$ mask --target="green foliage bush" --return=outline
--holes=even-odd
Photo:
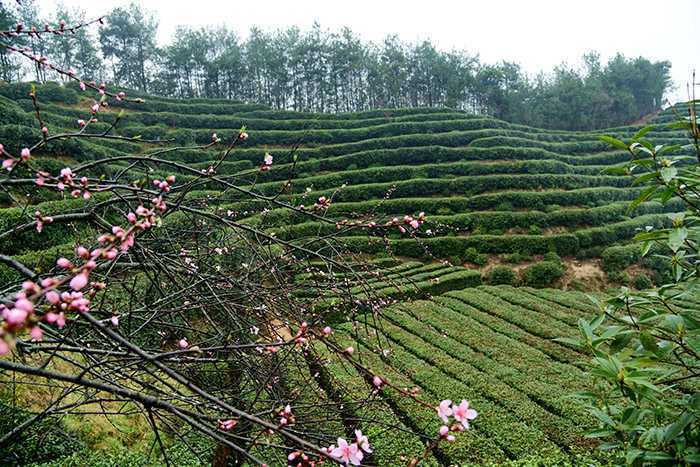
[[[564,270],[562,266],[559,262],[551,261],[541,261],[525,268],[521,274],[522,283],[527,286],[539,288],[542,288],[550,286],[564,275]]]
[[[638,290],[644,290],[652,288],[653,286],[651,279],[647,275],[643,273],[638,273],[634,278],[634,287]]]
[[[642,251],[641,250],[641,245],[637,243],[632,243],[627,245],[617,245],[606,248],[602,253],[601,257],[603,270],[610,273],[621,271],[640,260]]]
[[[517,276],[513,270],[507,266],[499,265],[490,270],[487,276],[487,283],[491,285],[515,285],[517,281]]]
[[[515,252],[504,256],[505,261],[509,263],[516,264],[524,262],[531,261],[532,257],[529,255],[524,254],[519,252]]]
[[[464,252],[462,256],[463,260],[471,263],[481,266],[485,265],[487,261],[486,255],[479,253],[476,248],[472,247],[468,247]]]
[[[11,441],[0,447],[0,464],[4,466],[24,466],[34,462],[48,462],[61,458],[71,452],[85,447],[77,440],[74,433],[66,432],[65,428],[56,417],[47,417],[27,428],[22,434]],[[3,394],[0,398],[0,433],[7,433],[33,415],[35,415],[11,403],[11,400],[7,394]]]
[[[26,99],[32,89],[32,85],[36,85],[38,99],[67,104],[74,104],[78,103],[78,93],[73,89],[55,82],[48,82],[41,84],[26,82],[16,82],[14,83],[0,83],[0,95],[13,100]]]

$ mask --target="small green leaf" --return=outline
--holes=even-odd
[[[670,247],[673,252],[677,252],[684,243],[687,237],[688,231],[684,226],[679,228],[675,228],[670,230],[668,241],[669,249]]]
[[[629,150],[629,148],[627,144],[620,140],[611,136],[605,135],[601,135],[599,139],[619,149],[625,150]]]
[[[639,130],[633,137],[632,139],[636,141],[637,140],[641,138],[651,131],[655,129],[656,125],[647,125]]]
[[[665,183],[669,183],[670,182],[677,176],[678,170],[674,167],[665,167],[660,170],[660,174],[662,179]]]
[[[659,348],[656,339],[652,335],[645,331],[642,331],[639,336],[641,344],[642,344],[643,348],[649,351],[654,353],[658,352]]]
[[[650,186],[643,190],[641,194],[633,201],[630,204],[627,210],[628,213],[634,211],[634,209],[642,203],[648,200],[653,195],[656,190],[656,186]]]

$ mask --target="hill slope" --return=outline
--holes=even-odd
[[[597,133],[546,131],[445,109],[382,110],[336,115],[272,111],[263,106],[204,99],[185,101],[154,97],[141,104],[122,102],[119,108],[104,109],[92,130],[107,129],[123,110],[116,133],[151,140],[167,140],[166,148],[211,142],[213,132],[225,140],[245,125],[251,136],[217,169],[217,176],[239,186],[293,205],[312,206],[321,195],[333,201],[323,215],[333,220],[348,219],[359,222],[368,214],[389,216],[427,212],[429,221],[410,238],[397,233],[390,235],[389,249],[399,256],[473,262],[474,251],[490,255],[492,264],[504,260],[493,255],[516,254],[515,262],[553,250],[561,256],[600,258],[605,247],[629,240],[637,230],[668,221],[664,213],[676,210],[679,204],[645,203],[630,214],[626,206],[639,192],[624,175],[606,175],[602,171],[626,161],[628,155],[597,139],[604,132],[627,138],[640,129],[634,125]],[[140,155],[190,163],[206,171],[220,153],[214,150],[160,152],[163,145],[140,144],[114,139],[59,143],[48,147],[47,169],[57,170],[68,163],[85,163],[99,158]],[[236,190],[212,191],[201,185],[190,197],[200,197],[211,207],[233,212],[235,217],[263,227],[284,239],[299,241],[310,234],[331,233],[337,228],[331,224],[301,221],[267,200],[243,202]],[[19,146],[39,135],[31,116],[33,109],[26,85],[0,86],[3,98],[0,140]],[[80,101],[79,94],[69,88],[46,85],[39,88],[42,116],[53,133],[62,128],[76,129],[76,120],[88,118],[90,101]],[[382,255],[388,245],[381,239],[368,236],[365,229],[343,229],[345,242],[358,251]],[[122,174],[134,180],[149,169],[126,157],[109,165],[109,175]],[[684,143],[683,133],[660,127],[649,135],[659,143]],[[264,173],[258,169],[266,152],[275,157],[272,169]],[[668,110],[655,118],[659,123],[669,118]],[[187,180],[187,173],[180,173],[180,180]]]
[[[300,243],[339,231],[341,241],[328,240],[327,249],[343,243],[369,261],[390,253],[402,257],[398,264],[369,276],[363,285],[388,300],[402,300],[386,308],[381,324],[368,322],[361,329],[339,319],[335,326],[339,342],[356,342],[358,353],[372,369],[398,385],[417,389],[428,400],[469,398],[480,413],[478,429],[435,451],[426,463],[445,465],[537,459],[545,463],[574,463],[579,455],[589,456],[593,444],[583,436],[591,421],[583,409],[566,396],[586,385],[585,355],[552,339],[575,334],[578,319],[596,313],[579,292],[481,285],[481,272],[473,268],[507,261],[527,264],[543,255],[599,259],[611,273],[639,261],[637,247],[625,245],[639,229],[668,223],[667,213],[679,209],[679,204],[644,203],[631,214],[626,209],[639,192],[626,176],[601,173],[627,160],[627,155],[599,140],[599,133],[545,131],[444,109],[385,110],[335,115],[271,111],[265,107],[225,101],[149,98],[145,104],[119,103],[120,107],[102,109],[92,130],[108,130],[118,118],[117,135],[142,136],[140,143],[118,139],[86,139],[50,145],[37,159],[50,172],[112,157],[106,170],[93,174],[132,181],[162,175],[151,170],[149,159],[167,160],[178,173],[178,184],[193,179],[191,170],[177,163],[186,162],[207,174],[216,165],[217,183],[200,183],[189,192],[187,201],[265,230],[284,240]],[[388,391],[386,400],[375,398],[370,406],[349,406],[337,417],[357,422],[373,441],[375,450],[369,463],[394,466],[403,454],[416,451],[438,431],[439,419]],[[56,256],[72,251],[81,232],[64,225],[46,225],[44,235],[0,236],[0,251],[39,271],[53,267]],[[39,135],[25,85],[0,87],[0,140],[14,152]],[[77,119],[85,119],[91,104],[72,89],[49,85],[38,88],[42,117],[52,133],[77,127]],[[1,197],[0,225],[8,228],[38,209],[44,214],[101,201],[99,192],[90,201],[41,197],[10,188]],[[373,386],[344,366],[332,363],[301,378],[319,380],[312,386],[337,402],[365,397]],[[393,229],[383,238],[361,227],[377,214],[384,219],[427,212],[428,222],[404,235]],[[223,162],[220,148],[172,150],[180,146],[209,145],[213,133],[225,139],[237,134],[244,125],[251,136]],[[303,217],[277,207],[280,201],[308,209],[322,197],[330,199],[329,208],[318,212],[332,222],[300,222]],[[684,143],[683,133],[660,128],[650,134],[659,143]],[[0,277],[8,284],[21,278],[12,270],[0,265]],[[609,130],[617,136],[630,137],[640,128],[631,126]],[[266,154],[274,156],[270,170],[259,170]],[[255,192],[257,201],[241,195],[241,189]],[[297,279],[306,280],[317,272],[311,270]],[[668,118],[667,111],[656,118],[661,122]],[[365,289],[352,290],[360,299]],[[452,265],[433,260],[451,259]]]

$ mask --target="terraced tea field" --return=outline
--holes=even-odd
[[[482,275],[494,265],[509,262],[516,268],[555,253],[569,261],[591,259],[611,272],[637,266],[638,254],[627,244],[637,231],[669,223],[668,213],[680,209],[679,203],[644,203],[630,214],[627,206],[640,192],[625,175],[604,172],[626,161],[628,155],[597,139],[603,133],[629,138],[640,128],[633,126],[588,133],[541,130],[446,109],[383,110],[339,115],[273,111],[263,106],[200,98],[186,101],[151,97],[143,104],[122,102],[101,111],[92,131],[107,131],[118,118],[117,135],[142,137],[141,143],[116,139],[84,139],[53,143],[36,158],[45,171],[57,172],[66,166],[89,168],[92,161],[114,157],[108,168],[91,174],[132,183],[146,176],[165,176],[148,170],[149,159],[167,160],[183,184],[195,179],[192,167],[213,177],[194,186],[182,201],[260,229],[280,239],[302,246],[312,238],[320,252],[346,246],[369,266],[356,273],[366,280],[351,291],[359,300],[369,293],[395,302],[384,311],[384,319],[353,324],[340,318],[334,325],[339,343],[354,344],[361,361],[396,385],[416,389],[426,401],[468,398],[480,413],[475,429],[430,453],[428,465],[463,465],[526,459],[545,465],[578,463],[593,456],[594,441],[583,436],[593,422],[581,406],[567,396],[586,386],[585,355],[553,339],[577,334],[577,320],[592,317],[596,310],[581,292],[506,286],[484,286]],[[315,373],[318,389],[337,401],[348,401],[340,418],[356,422],[373,441],[374,452],[366,461],[378,465],[397,465],[404,454],[417,452],[439,430],[439,418],[387,390],[385,399],[372,396],[369,404],[358,406],[349,401],[366,398],[373,386],[350,367],[331,361]],[[70,254],[83,232],[67,223],[46,226],[43,234],[0,235],[0,254],[12,256],[38,272],[50,270],[58,256]],[[25,85],[0,86],[0,141],[15,153],[39,136]],[[2,232],[39,210],[45,215],[100,203],[103,197],[97,192],[88,200],[60,199],[58,194],[37,196],[12,188],[0,194]],[[74,89],[47,85],[38,88],[42,118],[52,132],[77,128],[76,121],[89,115],[89,105]],[[355,227],[375,218],[415,215],[425,211],[428,220],[408,236],[392,229],[386,237]],[[250,136],[224,161],[219,149],[173,149],[211,143],[213,133],[226,140],[245,126]],[[307,222],[308,217],[280,207],[280,203],[309,208],[325,196],[331,205],[320,215],[335,222]],[[660,127],[647,135],[658,143],[686,143],[683,133]],[[22,280],[17,271],[0,264],[0,277],[7,288]],[[297,277],[298,282],[326,280],[311,269]],[[259,170],[266,154],[273,155],[271,170]],[[670,111],[655,117],[659,123],[669,119]],[[241,194],[241,189],[253,192],[254,202]],[[300,292],[300,299],[320,300]]]
[[[409,388],[418,388],[422,397],[433,401],[442,397],[457,400],[469,393],[472,405],[481,408],[478,428],[436,452],[434,461],[446,465],[491,462],[497,463],[514,459],[538,459],[548,465],[552,462],[570,462],[579,455],[589,453],[594,443],[582,435],[591,424],[590,416],[567,395],[581,387],[585,380],[584,355],[573,349],[552,341],[557,334],[570,335],[576,332],[577,317],[590,315],[595,311],[579,293],[498,286],[455,290],[429,300],[419,300],[390,307],[385,314],[386,320],[375,326],[343,326],[347,344],[358,340],[358,355],[365,363],[393,383]],[[427,441],[439,426],[439,420],[390,391],[384,391],[390,399],[386,409],[377,417],[361,422],[363,432],[374,434],[378,465],[386,465],[380,459],[395,459],[399,449],[418,442],[422,434]],[[383,434],[382,425],[396,418],[419,437],[402,437],[403,444],[397,448],[396,440]],[[347,368],[331,366],[332,377],[339,388],[352,383],[354,375]],[[574,310],[561,302],[576,303]]]
[[[117,130],[119,134],[170,141],[165,147],[211,143],[212,132],[225,139],[244,125],[252,136],[216,170],[218,178],[260,193],[259,201],[245,203],[235,189],[213,191],[201,184],[188,197],[200,199],[212,209],[234,212],[234,217],[274,232],[281,239],[303,242],[304,237],[336,231],[332,224],[301,221],[302,217],[278,208],[270,199],[310,207],[321,195],[331,199],[326,218],[359,220],[368,215],[391,216],[427,212],[429,221],[411,238],[393,234],[388,244],[360,229],[344,229],[342,241],[358,251],[376,255],[388,250],[404,258],[470,260],[464,251],[471,248],[496,260],[514,252],[525,257],[555,251],[561,256],[600,257],[605,247],[629,240],[638,229],[667,222],[666,212],[678,209],[678,204],[645,203],[630,214],[626,206],[640,191],[625,177],[602,172],[627,160],[627,155],[599,140],[597,133],[546,131],[444,109],[388,110],[336,115],[271,111],[261,106],[212,100],[181,101],[150,97],[145,104],[123,103],[104,114],[93,130],[107,129],[120,110],[125,111]],[[203,171],[212,165],[218,152],[187,150],[170,153],[155,145],[112,140],[84,140],[50,146],[44,166],[55,170],[69,163],[82,164],[105,157],[124,156],[124,160],[111,163],[108,174],[137,178],[142,168],[134,166],[133,154],[191,163]],[[2,86],[4,116],[0,130],[0,138],[19,148],[39,132],[31,120],[32,103],[26,96],[27,86]],[[85,118],[87,106],[72,89],[48,87],[39,90],[43,117],[52,130],[76,127],[76,119]],[[684,143],[683,133],[661,127],[648,135],[659,143]],[[272,170],[264,172],[257,170],[267,152],[275,158]],[[607,132],[626,138],[635,133],[638,127],[622,127]],[[70,239],[58,234],[41,247],[57,248]],[[32,245],[13,245],[13,254],[32,252]],[[39,206],[43,212],[51,213],[52,205]],[[658,122],[668,118],[670,111],[657,117]],[[9,209],[1,217],[15,216]],[[188,180],[185,170],[179,179]]]

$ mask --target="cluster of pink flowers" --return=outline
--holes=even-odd
[[[82,176],[79,181],[79,185],[73,185],[77,187],[71,191],[71,196],[76,199],[82,195],[83,199],[87,200],[91,198],[91,193],[88,189],[88,181],[87,177]]]
[[[235,427],[237,425],[238,421],[234,419],[229,419],[225,420],[220,420],[218,423],[218,428],[223,431],[229,431]]]
[[[453,403],[451,400],[442,400],[437,409],[438,415],[446,425],[441,426],[439,430],[440,439],[445,439],[448,441],[454,441],[455,437],[449,432],[460,432],[470,428],[469,421],[474,419],[478,416],[477,411],[469,407],[469,401],[462,400],[460,404]],[[450,420],[450,416],[454,418],[455,423],[448,427]]]
[[[415,218],[406,214],[403,218],[404,219],[394,218],[390,221],[386,223],[386,226],[398,226],[398,230],[402,233],[406,233],[406,226],[410,226],[414,230],[418,229],[424,222],[426,218],[425,212],[420,212],[418,216]]]
[[[330,207],[331,203],[331,199],[324,196],[320,196],[322,197],[319,197],[317,202],[314,204],[313,208],[316,210],[326,210]]]
[[[288,403],[278,414],[280,418],[279,422],[279,426],[282,427],[294,424],[295,418],[290,405]]]
[[[39,210],[37,210],[34,214],[35,217],[36,229],[38,233],[41,233],[45,224],[49,224],[53,222],[53,217],[49,216],[43,216]]]
[[[264,172],[269,170],[271,167],[273,163],[273,157],[270,153],[266,153],[263,159],[263,163],[260,167],[260,171]]]
[[[167,179],[162,181],[157,179],[153,180],[153,185],[161,190],[165,192],[169,192],[171,188],[170,189],[171,185],[175,182],[175,176],[170,175],[166,178]]]
[[[363,435],[360,430],[355,430],[355,439],[352,443],[348,443],[344,438],[337,438],[337,446],[332,445],[327,448],[323,448],[323,450],[335,459],[346,464],[360,465],[364,457],[365,453],[370,454],[372,451],[367,436]]]
[[[297,332],[294,339],[296,344],[303,344],[307,342],[306,334],[308,329],[308,325],[305,321],[301,323],[300,328]]]
[[[3,319],[0,323],[0,356],[10,351],[9,339],[23,331],[28,329],[32,340],[41,340],[44,335],[38,323],[56,324],[60,328],[64,328],[66,321],[66,313],[89,311],[92,297],[106,286],[103,282],[92,282],[87,293],[82,292],[89,283],[91,273],[97,266],[97,261],[101,259],[110,260],[116,258],[120,251],[125,252],[133,246],[136,232],[151,228],[157,221],[157,211],[163,212],[167,207],[161,196],[152,200],[153,208],[149,209],[140,204],[135,213],[128,213],[127,219],[131,225],[128,229],[113,225],[111,234],[103,234],[97,239],[100,246],[91,251],[82,246],[77,246],[76,253],[83,263],[77,266],[69,259],[62,257],[57,260],[56,265],[69,273],[67,277],[51,277],[43,279],[38,283],[31,281],[24,282],[21,291],[17,293],[10,305],[0,304],[0,314]],[[37,211],[35,215],[37,230],[41,232],[44,223],[51,223],[53,219]],[[72,172],[65,168],[62,172],[62,178],[65,182],[72,183]],[[110,321],[117,327],[118,317],[114,316]],[[58,290],[67,283],[70,290]]]
[[[0,153],[5,157],[2,162],[2,167],[10,172],[19,162],[26,162],[31,157],[30,149],[25,147],[21,151],[20,157],[16,158],[11,155],[5,150],[3,145],[0,143]]]

